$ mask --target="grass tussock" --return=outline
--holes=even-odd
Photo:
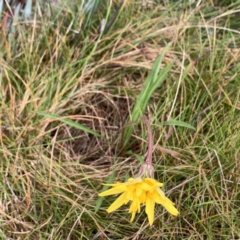
[[[69,4],[65,1],[46,2],[34,1],[31,18],[24,18],[21,14],[5,17],[11,6],[5,6],[1,17],[0,94],[1,105],[0,174],[0,239],[195,239],[239,239],[240,213],[240,167],[238,163],[240,158],[240,81],[239,76],[240,40],[239,23],[240,1],[223,1],[219,4],[215,1],[192,3],[188,1],[133,1],[113,2],[95,1],[96,10],[88,12],[83,4]],[[147,133],[141,119],[142,113],[150,115],[155,145],[153,160],[155,168],[155,178],[164,183],[164,189],[181,213],[177,218],[170,217],[159,205],[156,209],[154,225],[150,228],[144,210],[136,216],[134,223],[130,223],[130,218],[126,205],[119,211],[107,215],[106,210],[112,198],[97,198],[102,188],[101,183],[122,181],[137,174],[147,147]],[[106,22],[105,30],[100,31],[104,18]],[[162,61],[156,61],[162,53]]]

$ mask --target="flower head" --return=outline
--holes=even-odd
[[[131,221],[132,222],[137,212],[140,213],[140,206],[145,203],[145,211],[148,217],[149,223],[152,226],[154,219],[154,211],[155,203],[160,204],[170,213],[175,216],[179,214],[178,210],[174,207],[174,203],[165,196],[164,192],[159,188],[164,185],[154,179],[149,177],[145,178],[139,177],[135,179],[130,177],[127,182],[123,183],[118,182],[114,184],[105,184],[112,187],[112,188],[103,192],[98,195],[101,196],[105,196],[117,194],[121,194],[109,207],[107,210],[108,213],[111,213],[130,201],[132,201],[128,212],[132,214]]]
[[[178,210],[174,207],[174,203],[165,196],[164,192],[159,188],[164,185],[154,179],[154,168],[152,164],[153,140],[152,133],[149,120],[143,115],[147,128],[148,132],[148,141],[149,139],[148,147],[148,151],[146,155],[145,163],[141,166],[139,174],[137,178],[129,178],[127,182],[123,183],[118,182],[114,184],[105,184],[112,187],[112,188],[99,194],[99,196],[106,196],[110,195],[121,194],[109,207],[107,210],[108,213],[111,213],[130,201],[131,203],[129,210],[132,216],[130,221],[133,221],[137,212],[139,213],[141,205],[145,203],[145,211],[148,217],[150,227],[153,223],[154,219],[154,213],[155,203],[160,204],[170,213],[175,216],[179,214]]]

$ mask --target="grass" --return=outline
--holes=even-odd
[[[210,1],[195,3],[167,1],[163,4],[152,2],[147,6],[138,1],[125,1],[115,20],[113,18],[118,2],[104,4],[100,2],[92,17],[84,18],[82,5],[61,3],[51,6],[41,1],[34,11],[31,20],[15,19],[14,32],[2,22],[1,42],[2,50],[0,57],[1,102],[0,183],[0,239],[172,239],[240,239],[239,229],[240,225],[240,165],[240,83],[239,74],[240,40],[239,23],[240,1],[223,1],[218,5]],[[147,147],[147,134],[141,118],[142,111],[151,117],[155,146],[153,161],[155,168],[155,178],[164,183],[164,190],[180,212],[180,217],[172,217],[160,206],[156,206],[154,226],[149,227],[145,212],[138,214],[132,224],[126,206],[108,215],[106,209],[114,198],[98,198],[98,193],[102,191],[102,183],[126,180],[130,176],[136,176]],[[106,33],[99,34],[99,26],[103,18],[111,19],[113,23]],[[159,85],[150,85],[153,72],[160,76]],[[166,50],[160,62],[155,60]],[[152,96],[147,95],[147,86]]]

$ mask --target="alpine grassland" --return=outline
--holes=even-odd
[[[0,239],[7,240],[154,240],[240,240],[240,0],[195,0],[37,0],[0,0],[0,150]],[[138,178],[140,169],[150,152],[155,175],[144,180]],[[122,191],[125,195],[118,202],[114,202]],[[152,132],[152,142],[149,143],[149,128]],[[144,121],[147,117],[149,124],[147,128]]]

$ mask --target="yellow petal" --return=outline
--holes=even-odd
[[[126,199],[131,200],[133,200],[133,192],[128,189]]]
[[[146,202],[146,206],[145,211],[147,213],[150,226],[153,224],[154,218],[154,210],[155,204],[154,199],[150,197],[150,194],[147,198]]]
[[[152,196],[153,196],[155,202],[162,205],[168,212],[175,216],[176,216],[180,213],[179,212],[174,206],[174,203],[164,195],[164,197],[155,192]]]
[[[157,188],[157,192],[163,199],[166,198],[166,197],[163,191],[159,188]]]
[[[140,185],[139,187],[136,188],[136,193],[137,197],[140,197],[142,193],[142,189]]]
[[[127,190],[126,186],[124,185],[119,185],[115,187],[114,187],[99,194],[97,195],[101,196],[105,196],[117,194],[121,193]]]
[[[136,212],[136,211],[140,212],[140,203],[138,198],[134,198],[131,205],[130,206],[129,212]]]
[[[130,178],[129,177],[128,182],[131,182],[135,180],[134,178]]]
[[[146,191],[150,191],[152,188],[153,187],[145,182],[143,184],[142,182],[141,188]]]
[[[175,216],[178,216],[179,215],[179,211],[171,204],[167,203],[163,205],[169,213],[170,213]]]
[[[145,191],[144,190],[139,198],[140,202],[141,203],[145,203],[146,201],[146,197],[147,195]]]
[[[116,210],[122,206],[122,205],[126,203],[126,192],[125,192],[119,196],[109,207],[107,210],[108,213],[110,213]]]
[[[154,179],[150,178],[146,178],[144,181],[150,185],[159,186],[157,187],[162,187],[163,185],[164,184],[159,182]]]
[[[133,178],[129,178],[127,182],[121,183],[122,182],[118,182],[111,184],[102,184],[108,186],[112,186],[116,187],[121,185],[122,186],[134,185],[135,183],[143,181],[139,178],[135,179]]]
[[[136,214],[137,213],[133,211],[132,214],[130,222],[132,222],[134,219]]]

